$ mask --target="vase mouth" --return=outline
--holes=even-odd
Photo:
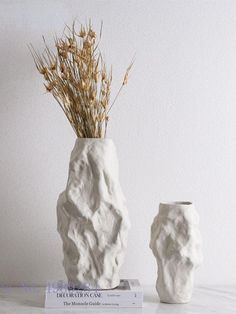
[[[160,205],[169,206],[177,205],[184,206],[189,206],[194,204],[190,201],[171,201],[169,202],[161,202]]]
[[[83,138],[77,137],[77,140],[82,141],[93,141],[91,140],[96,141],[110,141],[113,139],[109,138]]]

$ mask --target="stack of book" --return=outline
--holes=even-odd
[[[46,291],[45,308],[68,308],[91,307],[142,307],[143,299],[143,290],[138,280],[134,279],[130,279],[128,280],[121,280],[120,284],[117,288],[110,290],[74,290],[68,289],[68,286],[62,282],[59,282],[55,284],[48,284]]]

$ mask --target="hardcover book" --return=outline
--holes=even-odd
[[[93,307],[142,307],[143,299],[143,290],[138,280],[136,279],[127,279],[120,281],[120,285],[116,288],[111,290],[77,290],[69,289],[67,285],[63,282],[59,282],[55,284],[48,284],[46,289],[45,308],[64,308]]]

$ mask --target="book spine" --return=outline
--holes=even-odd
[[[142,292],[135,292],[137,293],[132,292],[132,296],[129,292],[122,295],[111,295],[103,293],[99,298],[81,297],[70,297],[62,298],[57,296],[57,294],[51,294],[46,297],[45,307],[51,308],[62,307],[62,308],[71,307],[75,308],[76,307],[142,307],[143,296]]]
[[[126,307],[135,308],[142,307],[142,302],[141,300],[137,300],[133,302],[129,300],[120,300],[116,302],[114,301],[109,300],[105,301],[88,301],[74,300],[70,301],[66,300],[68,301],[59,301],[61,302],[56,301],[56,304],[52,302],[46,302],[45,307],[48,308],[81,308],[79,307],[86,308],[106,307],[117,308],[122,307]]]

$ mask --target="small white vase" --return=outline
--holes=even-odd
[[[192,295],[194,276],[194,269],[202,262],[201,241],[201,236],[198,227],[199,221],[199,217],[192,203],[188,202],[175,202],[171,203],[161,203],[159,207],[159,214],[155,217],[151,227],[151,234],[150,247],[156,259],[158,268],[158,275],[156,284],[156,288],[161,302],[170,303],[186,303],[190,301]]]
[[[59,197],[57,207],[57,227],[63,243],[64,258],[63,263],[69,286],[80,289],[112,289],[119,285],[120,281],[119,276],[119,271],[123,262],[127,241],[128,230],[130,225],[124,197],[120,186],[118,172],[118,162],[115,147],[111,139],[77,139],[73,150],[71,154],[68,180],[66,190]]]

